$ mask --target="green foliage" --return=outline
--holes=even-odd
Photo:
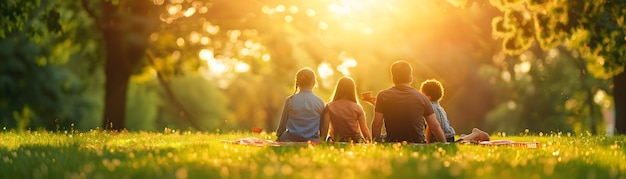
[[[504,139],[529,142],[535,141],[541,144],[540,148],[533,149],[507,146],[482,146],[467,144],[414,145],[397,143],[393,144],[330,144],[287,146],[266,146],[258,147],[222,143],[221,140],[234,140],[250,136],[267,139],[275,138],[270,134],[231,133],[223,135],[174,131],[167,130],[158,133],[134,132],[111,133],[99,131],[55,133],[40,131],[17,133],[5,131],[0,134],[0,172],[1,178],[71,178],[75,177],[100,178],[241,178],[505,178],[626,178],[626,165],[623,161],[626,157],[626,145],[624,136],[609,137],[603,136],[593,136],[583,133],[573,135],[569,133],[533,134],[526,132],[516,136],[508,136],[503,133],[494,134],[492,139]]]
[[[94,44],[97,39],[89,39],[81,38],[89,33],[85,17],[75,12],[75,6],[71,3],[63,1],[46,1],[42,3],[31,4],[38,7],[30,9],[23,17],[17,11],[12,14],[4,14],[3,18],[24,18],[17,23],[23,23],[24,29],[9,32],[5,32],[7,36],[0,38],[0,58],[3,64],[0,68],[0,118],[2,126],[12,128],[16,127],[20,130],[27,129],[44,128],[55,130],[62,128],[61,126],[72,126],[79,121],[100,120],[97,116],[101,114],[98,110],[102,90],[97,86],[102,84],[102,75],[93,67],[97,65],[98,55]],[[30,111],[29,123],[18,122],[23,121],[25,111]],[[74,30],[71,31],[62,31],[61,26]],[[30,1],[19,1],[18,3],[26,3]],[[14,2],[4,2],[10,4]],[[19,8],[29,8],[29,6]]]
[[[549,50],[559,45],[567,46],[571,51],[578,51],[586,61],[590,71],[594,76],[607,79],[622,72],[626,63],[624,56],[626,56],[626,40],[624,40],[626,25],[624,21],[626,17],[626,1],[583,1],[549,0],[536,1],[532,0],[509,1],[505,0],[490,0],[491,4],[498,8],[504,14],[493,19],[493,32],[494,36],[503,40],[502,47],[507,54],[518,55],[526,51],[536,42],[544,50]]]
[[[24,25],[30,20],[29,18],[32,14],[30,13],[39,7],[41,3],[39,0],[8,0],[0,2],[0,11],[3,15],[0,21],[0,39],[4,39],[9,34],[15,31],[20,31],[24,30]]]
[[[484,65],[481,70],[484,76],[490,79],[491,83],[498,89],[510,89],[495,91],[496,99],[499,103],[497,107],[487,115],[488,130],[493,130],[509,132],[518,132],[524,129],[529,129],[535,131],[548,131],[555,130],[567,132],[582,132],[587,130],[604,132],[602,117],[601,110],[607,108],[599,102],[595,102],[593,98],[600,91],[609,91],[609,81],[596,79],[586,72],[584,60],[574,57],[576,53],[567,51],[563,48],[555,48],[546,53],[538,51],[528,51],[519,56],[512,57],[501,54],[493,58],[496,66]]]
[[[189,115],[196,119],[200,126],[204,130],[213,131],[217,129],[226,130],[238,125],[233,121],[229,121],[229,116],[227,108],[229,102],[217,86],[199,75],[188,75],[172,78],[169,82],[175,97],[181,103],[183,108],[186,109],[189,114],[183,112],[171,101],[167,97],[162,90],[161,86],[153,86],[154,88],[158,87],[160,99],[158,103],[148,104],[142,104],[148,106],[156,106],[158,110],[156,118],[156,128],[164,128],[187,129],[191,127],[185,118],[185,115]]]
[[[133,80],[129,83],[128,94],[127,107],[126,118],[131,120],[126,121],[126,126],[128,130],[145,131],[152,131],[156,130],[156,119],[159,113],[158,111],[159,109],[158,107],[162,100],[159,95],[155,88],[160,88],[155,80],[143,82],[140,82]]]
[[[17,128],[19,132],[21,132],[29,126],[30,126],[31,120],[35,117],[32,110],[27,106],[25,106],[21,112],[17,111],[13,111],[13,117],[17,123]]]

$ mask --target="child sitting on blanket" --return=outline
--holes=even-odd
[[[430,101],[432,107],[435,113],[436,118],[439,123],[441,128],[444,133],[447,142],[454,142],[455,130],[451,127],[447,118],[447,114],[439,102],[444,95],[444,89],[440,82],[434,79],[424,81],[421,85],[420,90]],[[430,141],[434,140],[434,136],[431,134],[425,134],[432,140]]]
[[[316,83],[316,76],[314,71],[309,68],[303,68],[296,73],[296,85],[294,94],[286,98],[278,128],[276,131],[277,141],[306,142],[306,141],[319,142],[319,130],[321,118],[324,110],[325,104],[321,98],[314,94],[312,90]]]
[[[328,103],[323,116],[321,131],[320,129],[322,140],[326,140],[328,132],[330,133],[330,137],[328,141],[347,142],[364,142],[371,141],[371,136],[365,120],[365,113],[361,105],[357,102],[356,91],[356,86],[354,80],[349,77],[342,77],[337,84],[333,95],[332,102]]]

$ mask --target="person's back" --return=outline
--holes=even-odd
[[[326,107],[324,115],[322,127],[320,129],[323,139],[326,139],[326,135],[328,132],[329,128],[333,128],[330,131],[330,141],[348,142],[352,141],[356,142],[367,141],[371,141],[371,136],[365,120],[365,113],[361,105],[356,101],[356,85],[351,77],[342,77],[338,82],[332,100]]]
[[[286,141],[301,142],[308,141],[319,142],[319,127],[325,104],[323,100],[313,93],[312,89],[315,85],[315,74],[311,69],[305,68],[299,71],[296,75],[296,90],[300,88],[299,92],[289,97],[285,101],[284,106],[278,128],[276,132],[279,141]]]
[[[444,135],[435,117],[434,112],[430,103],[426,97],[410,85],[412,82],[412,67],[405,61],[397,61],[392,64],[390,72],[394,83],[394,87],[386,89],[378,93],[376,100],[374,118],[372,121],[372,137],[380,139],[380,135],[383,123],[385,125],[387,133],[386,139],[382,139],[387,142],[399,142],[403,141],[416,143],[435,142],[425,138],[424,129],[426,127],[426,133],[434,132],[437,141],[441,142],[445,141]],[[428,124],[427,128],[425,124]]]
[[[421,85],[420,91],[429,99],[435,113],[437,121],[438,121],[444,133],[447,142],[453,142],[455,141],[454,137],[455,133],[454,129],[450,126],[449,121],[447,118],[447,115],[444,109],[440,104],[439,101],[443,98],[444,94],[444,89],[440,82],[434,79],[424,81]]]
[[[312,141],[317,141],[319,138],[319,129],[321,116],[323,112],[324,108],[324,101],[313,93],[311,89],[302,89],[300,92],[290,97],[292,99],[287,99],[291,105],[288,109],[288,119],[286,125],[288,132],[295,134]],[[291,141],[301,141],[303,140],[291,139]]]
[[[397,142],[404,141],[418,143],[423,143],[425,140],[425,136],[423,132],[425,128],[425,122],[423,117],[433,113],[432,107],[425,96],[415,89],[409,86],[394,86],[394,87],[384,90],[378,93],[376,107],[376,111],[384,114],[384,123],[387,130],[387,137],[384,141],[393,142]]]
[[[358,141],[362,139],[361,130],[359,126],[359,118],[366,118],[363,109],[357,103],[344,99],[340,100],[334,101],[328,104],[326,108],[327,113],[330,115],[330,122],[333,127],[333,131],[331,135],[335,138],[332,140],[348,142],[349,140]]]

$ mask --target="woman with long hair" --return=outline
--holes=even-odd
[[[324,113],[321,127],[320,128],[322,140],[343,142],[366,142],[371,141],[371,136],[365,120],[365,113],[361,105],[358,103],[356,93],[356,86],[354,80],[349,77],[342,77],[337,84],[331,102],[327,104]],[[330,138],[327,140],[327,135],[330,134]]]

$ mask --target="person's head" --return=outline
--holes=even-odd
[[[391,66],[391,71],[393,82],[393,83],[397,85],[400,84],[404,84],[411,83],[412,81],[412,68],[410,64],[406,61],[402,60],[401,60],[394,62]]]
[[[338,82],[337,84],[334,92],[332,101],[335,101],[339,99],[346,99],[355,102],[357,102],[356,97],[356,86],[354,80],[350,77],[342,77]]]
[[[424,81],[421,85],[420,90],[422,93],[428,97],[429,97],[430,101],[440,101],[444,94],[444,89],[440,82],[435,79],[431,79]]]
[[[315,86],[316,82],[316,77],[315,73],[312,69],[308,68],[301,68],[296,74],[296,88],[312,88]]]

